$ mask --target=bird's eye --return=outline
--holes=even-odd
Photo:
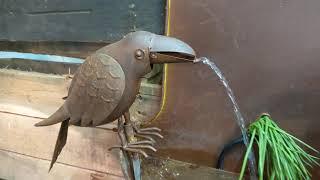
[[[135,58],[139,60],[142,60],[144,58],[144,54],[145,55],[143,50],[139,49],[138,48],[135,52]]]

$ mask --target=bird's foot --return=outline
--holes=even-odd
[[[158,132],[161,132],[161,129],[155,127],[143,128],[139,128],[131,122],[130,121],[129,117],[130,119],[129,112],[122,117],[118,119],[118,127],[117,129],[119,137],[120,137],[121,145],[114,146],[110,148],[109,149],[109,150],[116,149],[120,149],[124,151],[141,154],[145,157],[149,157],[145,151],[146,150],[151,150],[155,152],[156,152],[156,150],[153,146],[156,141],[154,140],[152,136],[163,138],[163,136]],[[143,139],[139,141],[137,141],[137,137],[141,137]]]
[[[122,145],[114,146],[108,149],[110,150],[119,148],[120,149],[129,152],[138,153],[142,155],[146,158],[148,157],[148,154],[143,150],[151,150],[155,152],[156,152],[156,149],[151,145],[155,144],[151,141],[145,140],[141,141],[140,141],[129,143]]]
[[[118,148],[125,151],[129,152],[138,153],[142,155],[147,158],[148,154],[144,151],[147,150],[151,150],[155,152],[156,152],[156,148],[153,146],[156,142],[152,136],[163,138],[163,136],[158,132],[161,132],[161,129],[155,127],[145,128],[141,128],[141,129],[134,125],[130,124],[131,125],[127,125],[119,126],[118,132],[122,143],[121,144],[123,145],[112,146],[114,147],[109,148],[109,150],[116,149]],[[137,137],[144,139],[144,140],[132,142],[132,141],[128,140],[133,138],[132,137],[135,139]],[[132,138],[127,138],[130,137]]]
[[[162,139],[164,137],[160,134],[161,130],[161,129],[156,127],[142,128],[138,128],[137,126],[133,125],[134,133],[136,137],[140,137],[141,138],[146,139],[154,143],[156,142],[153,138],[152,136],[154,136]]]

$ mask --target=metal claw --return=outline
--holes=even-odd
[[[160,133],[154,132],[144,132],[138,131],[135,133],[142,135],[153,135],[158,137],[162,139],[163,137]]]
[[[155,127],[147,128],[140,129],[138,128],[134,125],[133,128],[135,130],[136,134],[143,135],[153,135],[158,137],[162,139],[164,137],[159,133],[157,133],[161,131],[161,129]],[[159,131],[157,132],[150,132],[150,131],[154,130],[152,131]]]
[[[140,132],[151,131],[155,131],[159,132],[163,131],[159,128],[155,127],[152,127],[148,128],[143,128],[139,129]]]
[[[146,144],[153,145],[155,142],[147,140],[142,140],[144,141],[140,141],[129,143],[129,145],[135,145]]]
[[[157,151],[155,148],[150,145],[130,145],[129,143],[128,148],[138,148],[147,149],[151,150],[155,152]]]
[[[139,137],[150,140],[151,141],[154,143],[156,142],[152,137],[139,134],[136,133],[135,136],[138,137]]]

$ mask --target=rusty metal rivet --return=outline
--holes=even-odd
[[[136,59],[140,60],[144,58],[144,51],[140,49],[138,49],[135,51],[135,55]]]

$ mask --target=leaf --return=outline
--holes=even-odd
[[[245,168],[247,163],[248,157],[251,151],[255,136],[255,134],[256,130],[253,130],[250,142],[245,155],[243,163],[240,174],[239,179],[240,180],[242,180],[244,175]]]
[[[296,142],[310,149],[318,154],[318,151],[302,141],[286,132],[279,127],[270,117],[266,115],[262,116],[256,121],[249,126],[248,132],[251,136],[251,140],[246,152],[241,171],[239,179],[242,179],[246,165],[249,154],[251,152],[253,141],[257,144],[259,149],[258,153],[259,157],[258,167],[259,179],[261,180],[265,178],[266,175],[269,179],[310,179],[311,175],[307,167],[311,167],[314,165],[319,165],[318,161],[319,157],[311,155],[302,149]],[[266,167],[266,173],[265,175],[264,171]]]

